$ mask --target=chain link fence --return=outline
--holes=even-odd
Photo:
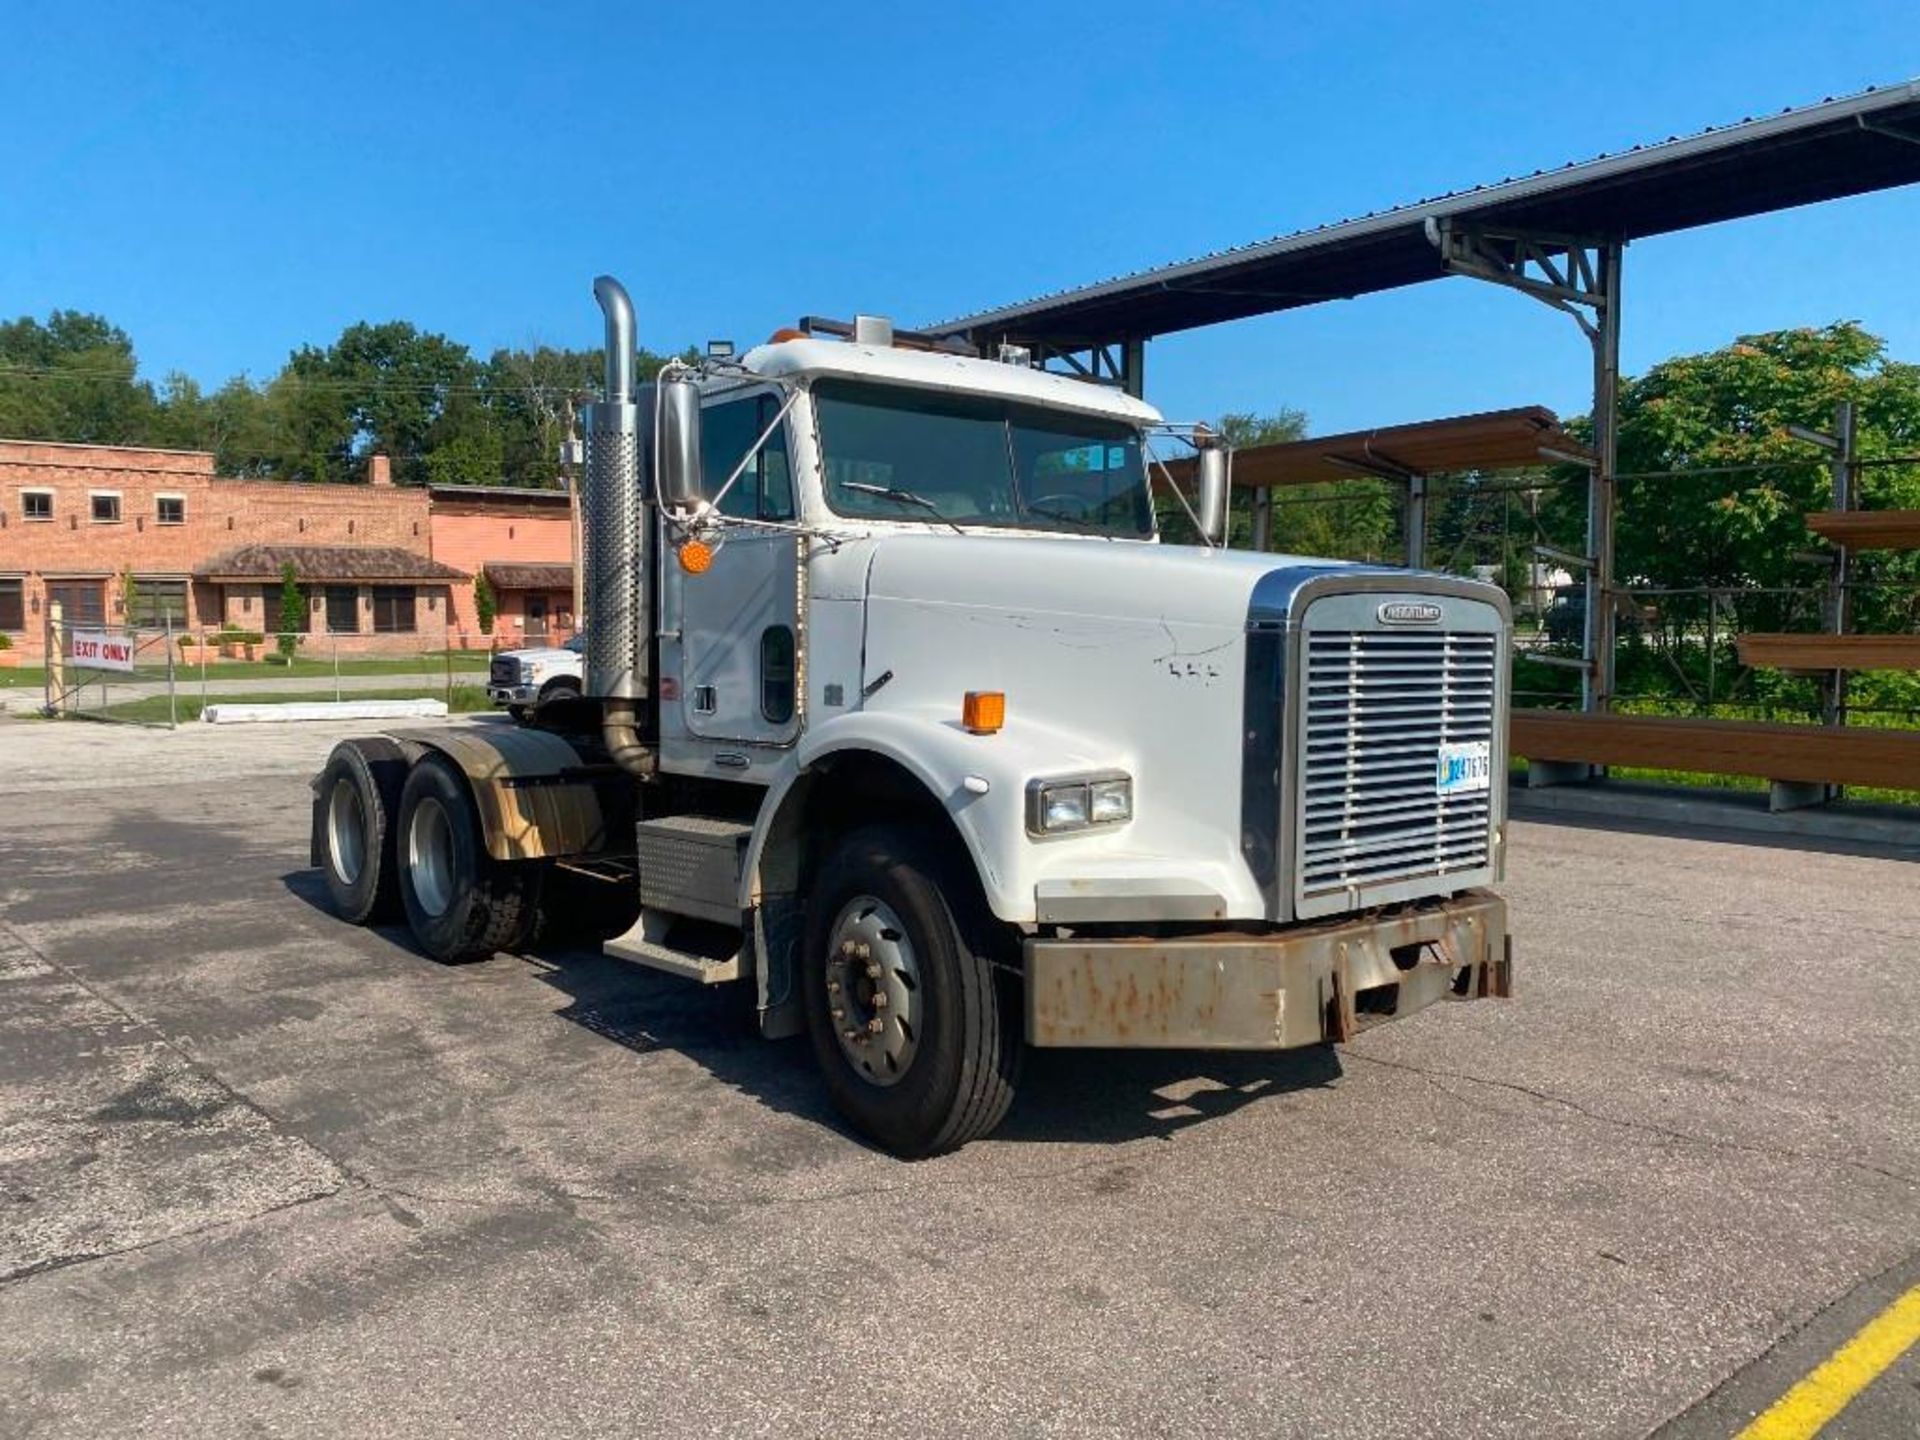
[[[197,720],[210,704],[371,699],[440,699],[455,713],[490,709],[485,690],[490,661],[498,650],[565,641],[570,631],[507,639],[447,629],[436,632],[311,633],[247,630],[232,626],[198,629],[69,623],[51,615],[46,624],[44,714],[168,728]]]

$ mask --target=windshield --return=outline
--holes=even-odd
[[[1141,538],[1152,534],[1152,515],[1138,432],[1126,423],[981,397],[962,396],[841,380],[821,380],[813,388],[829,505],[838,515],[875,519],[941,520],[960,526],[994,526]]]

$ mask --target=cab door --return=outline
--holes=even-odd
[[[702,740],[782,745],[798,735],[800,537],[791,531],[740,527],[725,527],[709,570],[694,576],[671,564],[668,573],[679,594],[681,663],[680,702],[686,732]],[[776,393],[765,389],[710,399],[702,411],[702,470],[711,499],[781,408]],[[740,519],[792,522],[796,508],[784,421],[719,501],[721,513]]]

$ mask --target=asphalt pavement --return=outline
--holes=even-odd
[[[1260,1056],[1035,1053],[1003,1130],[955,1155],[909,1165],[868,1149],[833,1120],[802,1042],[760,1042],[734,999],[571,948],[444,970],[411,952],[402,933],[349,929],[328,915],[306,861],[307,783],[341,726],[153,731],[0,719],[0,1435],[299,1435],[1623,1436],[1733,1434],[1887,1300],[1920,1250],[1920,867],[1884,852],[1517,821],[1510,846],[1517,998],[1434,1008],[1332,1051]],[[1911,1351],[1847,1407],[1833,1434],[1912,1436],[1920,1370]]]

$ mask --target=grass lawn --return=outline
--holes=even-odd
[[[18,667],[0,669],[0,689],[24,689],[43,690],[45,683],[45,671],[43,667],[22,665]]]
[[[328,654],[297,654],[289,664],[275,656],[257,661],[229,660],[211,661],[203,668],[208,679],[301,677],[306,676],[404,674],[444,674],[449,668],[455,674],[485,675],[491,658],[485,651],[453,652],[449,658],[446,651],[394,657],[341,657],[337,666]],[[176,664],[176,676],[198,678],[203,667],[197,662]],[[141,666],[164,671],[164,666]]]
[[[208,663],[203,669],[208,680],[244,680],[357,675],[446,675],[482,677],[487,673],[490,657],[486,651],[454,652],[449,659],[445,651],[395,657],[341,658],[337,670],[331,658],[297,655],[290,665],[275,659],[252,662],[223,660]],[[0,689],[44,689],[46,674],[44,666],[26,665],[0,670]],[[176,661],[175,674],[179,683],[198,682],[203,668],[197,663]],[[165,675],[165,664],[149,663],[143,653],[137,674],[151,680]],[[89,671],[89,679],[98,679],[100,672]]]
[[[250,694],[242,692],[211,694],[203,700],[198,693],[177,695],[175,713],[180,723],[199,721],[204,705],[228,703],[294,703],[332,700],[330,696],[307,694]],[[165,726],[169,717],[168,697],[163,694],[117,704],[103,713],[110,718]],[[448,707],[452,713],[484,712],[492,708],[481,686],[455,685]],[[354,691],[350,700],[370,700],[444,698],[440,693],[422,696],[418,689]]]

